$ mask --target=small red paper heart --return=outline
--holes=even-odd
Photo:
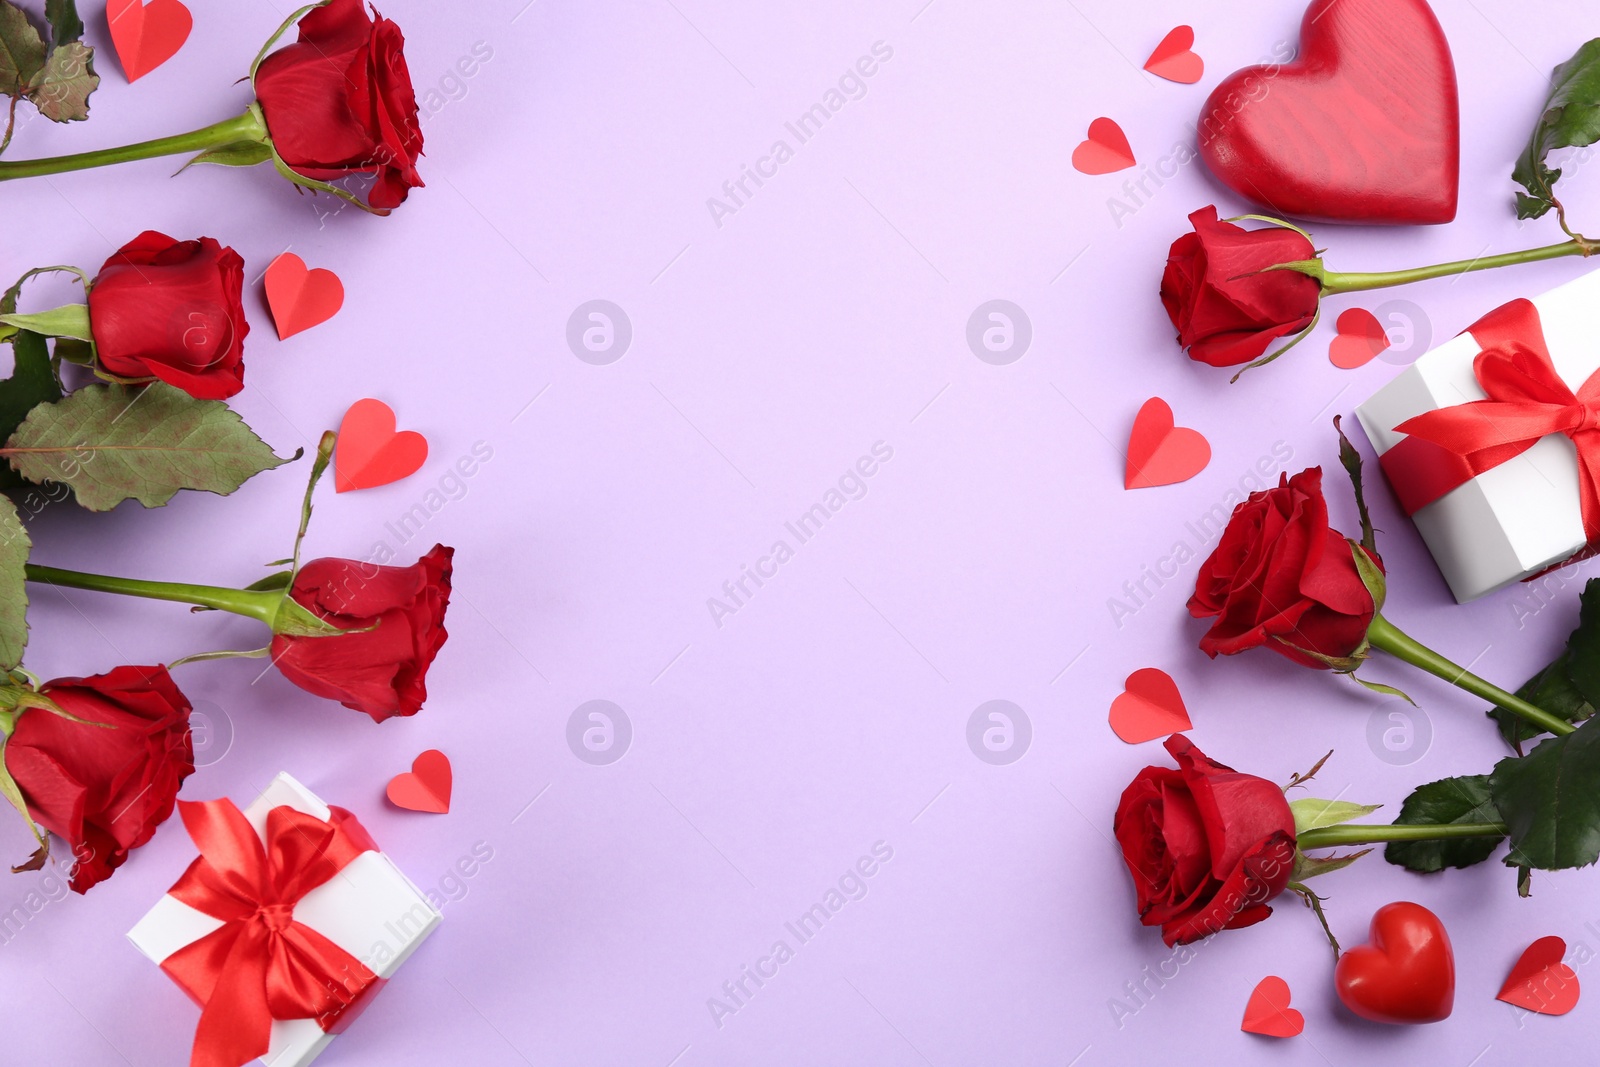
[[[109,0],[107,7],[107,20],[113,44],[128,81],[132,83],[160,66],[175,55],[187,40],[192,29],[192,15],[180,0],[152,0],[147,5],[140,0]]]
[[[1193,429],[1175,426],[1172,410],[1164,400],[1158,397],[1146,401],[1137,414],[1130,436],[1125,473],[1125,488],[1129,489],[1174,484],[1193,477],[1205,469],[1211,458],[1210,444],[1205,437]]]
[[[1180,25],[1169,32],[1151,54],[1144,66],[1145,70],[1167,80],[1183,84],[1194,84],[1202,79],[1204,71],[1203,59],[1191,49],[1195,41],[1193,29],[1186,25]]]
[[[1455,218],[1459,191],[1459,93],[1449,43],[1427,0],[1312,0],[1303,18],[1298,55],[1290,62],[1247,67],[1224,78],[1209,96],[1197,125],[1198,152],[1222,184],[1279,217],[1390,224],[1445,223]]]
[[[1158,668],[1145,668],[1136,671],[1127,678],[1124,691],[1113,700],[1108,718],[1113,732],[1127,744],[1137,744],[1192,729],[1192,723],[1177,685],[1168,674]]]
[[[265,272],[265,288],[268,302],[280,339],[284,339],[327,321],[341,309],[345,296],[342,280],[333,272],[323,268],[309,269],[299,255],[286,252],[274,259]]]
[[[1241,1024],[1241,1031],[1272,1037],[1285,1038],[1297,1036],[1304,1031],[1304,1019],[1302,1013],[1290,1007],[1291,991],[1285,980],[1276,976],[1268,976],[1258,983],[1249,998]]]
[[[1428,1023],[1443,1020],[1451,1014],[1455,988],[1455,966],[1451,944],[1441,921],[1430,910],[1411,902],[1395,902],[1378,909],[1371,922],[1369,943],[1342,952],[1335,968],[1335,985],[1340,1001],[1355,1014],[1371,1021],[1394,1024]]]
[[[1329,352],[1330,362],[1342,369],[1354,369],[1364,365],[1391,346],[1391,340],[1382,323],[1369,311],[1363,308],[1351,308],[1340,314],[1336,322],[1337,335],[1330,344]]]
[[[376,399],[365,398],[352,405],[341,422],[334,456],[336,492],[382,486],[409,476],[421,467],[428,455],[428,443],[423,435],[414,431],[396,431],[396,416],[388,405]]]
[[[386,792],[389,800],[398,807],[414,811],[443,814],[449,812],[453,783],[453,772],[448,756],[437,750],[427,750],[414,759],[411,771],[398,774],[388,784]]]
[[[1580,989],[1574,969],[1562,962],[1567,947],[1563,938],[1551,935],[1536,940],[1523,952],[1497,995],[1497,999],[1535,1013],[1551,1015],[1562,1015],[1573,1010],[1579,999]]]
[[[1089,175],[1097,175],[1115,172],[1132,167],[1136,164],[1132,149],[1126,136],[1118,124],[1109,118],[1102,117],[1093,120],[1088,129],[1088,137],[1075,148],[1072,157],[1072,164],[1079,172]]]

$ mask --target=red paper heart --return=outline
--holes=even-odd
[[[147,5],[138,0],[108,0],[107,19],[113,44],[128,81],[132,83],[160,66],[177,53],[187,40],[192,28],[192,15],[180,0],[152,0]]]
[[[1125,473],[1125,488],[1129,489],[1173,484],[1187,480],[1204,470],[1212,457],[1208,440],[1196,430],[1175,426],[1171,407],[1162,398],[1151,398],[1139,409],[1129,440]]]
[[[1108,718],[1113,732],[1127,744],[1136,744],[1192,729],[1192,723],[1177,685],[1169,675],[1157,668],[1145,668],[1136,671],[1127,678],[1124,691],[1113,700]]]
[[[334,272],[323,268],[309,269],[299,255],[285,252],[272,261],[265,274],[265,288],[268,302],[280,339],[284,339],[327,321],[341,309],[345,296],[342,281]]]
[[[1126,136],[1118,124],[1109,118],[1102,117],[1093,120],[1088,129],[1088,138],[1078,145],[1072,154],[1072,164],[1079,172],[1089,175],[1097,175],[1115,172],[1132,167],[1136,163],[1131,146]]]
[[[1496,998],[1532,1012],[1550,1015],[1562,1015],[1573,1010],[1579,999],[1580,991],[1578,979],[1573,969],[1562,962],[1567,945],[1559,936],[1546,936],[1535,941],[1523,952]]]
[[[352,405],[341,422],[334,456],[336,492],[342,492],[385,485],[409,476],[421,467],[428,455],[428,445],[424,435],[410,430],[397,432],[395,414],[388,405],[376,399],[365,398]]]
[[[1371,922],[1369,943],[1342,952],[1335,969],[1335,986],[1341,1002],[1357,1015],[1376,1022],[1396,1024],[1425,1023],[1443,1020],[1451,1014],[1455,988],[1455,968],[1452,948],[1443,924],[1430,910],[1411,902],[1395,902],[1378,909]]]
[[[1292,64],[1248,67],[1225,78],[1210,95],[1199,121],[1200,156],[1226,186],[1277,215],[1326,220],[1400,224],[1449,222],[1456,216],[1459,175],[1459,103],[1454,65],[1443,31],[1425,0],[1315,0],[1304,15],[1299,55]]]
[[[1180,25],[1167,34],[1148,58],[1144,66],[1145,70],[1167,80],[1183,84],[1194,84],[1202,79],[1204,71],[1203,59],[1191,49],[1195,40],[1193,29],[1186,25]]]
[[[1331,362],[1342,369],[1354,369],[1366,364],[1390,346],[1391,341],[1385,328],[1371,312],[1363,308],[1352,308],[1340,313],[1336,323],[1337,335],[1330,344],[1329,357]]]
[[[1290,1007],[1291,991],[1285,980],[1276,976],[1268,976],[1258,983],[1248,1000],[1241,1026],[1242,1031],[1272,1037],[1285,1038],[1297,1036],[1304,1031],[1304,1019],[1302,1013]]]
[[[429,750],[420,754],[413,762],[412,770],[395,776],[388,784],[386,792],[389,800],[397,806],[414,811],[443,814],[449,812],[453,783],[453,772],[448,756],[437,750]]]

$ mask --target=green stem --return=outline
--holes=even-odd
[[[1597,251],[1596,245],[1580,236],[1571,240],[1553,245],[1467,260],[1462,260],[1407,270],[1384,272],[1354,272],[1348,273],[1324,271],[1316,275],[1323,281],[1323,296],[1385,288],[1426,280],[1513,265],[1547,260],[1576,255],[1587,257]]]
[[[1508,830],[1504,823],[1459,823],[1438,825],[1348,824],[1311,829],[1298,835],[1297,846],[1302,852],[1318,849],[1380,843],[1506,836]]]
[[[198,152],[244,141],[266,142],[267,130],[258,108],[253,105],[244,114],[188,133],[117,147],[69,155],[31,160],[0,161],[0,181],[54,174],[181,153]]]
[[[1577,727],[1482,679],[1441,656],[1395,627],[1380,614],[1375,616],[1367,634],[1371,646],[1382,650],[1409,664],[1436,676],[1465,691],[1516,714],[1544,731],[1559,735],[1572,733]]]
[[[192,584],[150,581],[72,571],[29,563],[26,567],[27,580],[38,583],[167,601],[179,602],[229,612],[260,621],[271,626],[284,598],[282,591],[254,591]]]

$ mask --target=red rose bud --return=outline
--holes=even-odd
[[[23,711],[3,749],[4,764],[21,791],[33,820],[68,843],[76,858],[70,888],[81,894],[105,879],[173,813],[177,792],[194,767],[189,722],[191,706],[163,666],[126,667],[93,677],[57,679],[39,690],[68,714],[99,726],[76,722],[38,706]]]
[[[293,600],[316,616],[344,630],[366,631],[332,636],[275,635],[271,648],[272,660],[289,680],[311,693],[337,701],[380,722],[393,715],[410,716],[420,710],[426,698],[425,674],[448,635],[443,624],[451,587],[453,549],[438,544],[412,567],[388,567],[333,557],[309,562],[296,575],[290,594]]]
[[[1322,288],[1320,281],[1294,269],[1268,270],[1277,265],[1316,259],[1316,250],[1303,233],[1280,225],[1250,231],[1218,219],[1216,207],[1206,207],[1189,216],[1195,231],[1182,236],[1172,245],[1160,289],[1161,299],[1178,334],[1178,341],[1196,361],[1219,367],[1247,364],[1261,356],[1275,339],[1307,330],[1316,319]]]
[[[1279,487],[1253,493],[1235,509],[1215,550],[1202,566],[1188,608],[1193,617],[1215,619],[1199,645],[1209,656],[1230,655],[1264,645],[1307,667],[1325,668],[1331,665],[1306,653],[1346,661],[1361,649],[1378,608],[1356,565],[1351,542],[1330,528],[1319,467],[1292,476],[1281,475]],[[1381,570],[1381,561],[1368,553]]]
[[[281,159],[295,172],[313,180],[330,181],[355,173],[377,175],[367,199],[373,208],[387,210],[402,204],[411,188],[424,185],[414,165],[424,148],[415,94],[403,52],[404,38],[397,24],[380,16],[369,18],[361,0],[332,0],[300,20],[298,42],[267,55],[255,72],[254,85],[273,146]]]
[[[208,237],[182,242],[155,231],[145,231],[108,259],[90,288],[88,298],[90,321],[100,369],[114,376],[133,379],[156,378],[200,398],[222,400],[239,392],[243,385],[243,342],[249,330],[242,304],[244,261],[235,251]]]
[[[1238,772],[1209,759],[1185,737],[1174,734],[1165,744],[1179,768],[1145,767],[1121,795],[1113,830],[1134,882],[1140,919],[1147,926],[1160,926],[1166,945],[1187,944],[1223,930],[1250,926],[1272,914],[1268,902],[1283,892],[1292,876],[1296,842],[1294,817],[1280,787],[1271,781]]]

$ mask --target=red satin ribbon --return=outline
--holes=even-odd
[[[1559,433],[1571,438],[1577,450],[1581,512],[1588,542],[1600,541],[1600,370],[1591,375],[1576,393],[1559,377],[1550,359],[1537,308],[1527,299],[1518,299],[1491,312],[1468,329],[1482,349],[1474,363],[1474,373],[1488,398],[1436,410],[1411,418],[1394,429],[1408,435],[1380,458],[1382,468],[1409,516],[1468,481],[1522,453],[1546,436]]]
[[[265,846],[241,811],[228,799],[201,803],[179,802],[181,818],[201,853],[169,893],[178,900],[224,922],[223,926],[172,954],[160,966],[202,1006],[190,1067],[238,1067],[267,1054],[272,1020],[314,1018],[325,1031],[376,981],[376,975],[354,956],[293,917],[295,905],[312,890],[330,880],[361,853],[378,849],[352,814],[334,807],[327,822],[282,805],[268,814]]]

